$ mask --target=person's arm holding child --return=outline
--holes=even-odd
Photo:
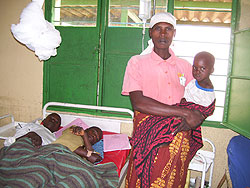
[[[182,108],[175,106],[164,104],[153,99],[145,96],[143,95],[142,91],[134,91],[129,93],[130,99],[134,110],[147,114],[165,116],[178,116],[186,120],[182,121],[180,127],[182,127],[186,130],[194,129],[196,128],[203,123],[204,119],[204,118],[200,112],[196,110],[191,110],[186,108]]]

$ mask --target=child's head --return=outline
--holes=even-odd
[[[52,132],[54,132],[58,130],[59,130],[59,128],[61,124],[61,117],[56,113],[52,113],[50,114],[43,120],[41,124],[47,128]]]
[[[102,130],[98,127],[92,126],[94,127],[91,127],[85,130],[85,132],[87,132],[89,139],[89,140],[92,145],[96,143],[101,140],[103,135]]]
[[[204,52],[199,52],[199,53],[195,55],[193,65],[192,73],[194,78],[199,82],[203,81],[204,80],[209,79],[209,76],[213,73],[214,69],[214,67],[215,59],[213,55],[208,52],[202,51]]]

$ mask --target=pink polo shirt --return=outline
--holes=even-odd
[[[123,83],[122,95],[129,95],[129,92],[136,91],[142,91],[143,95],[154,99],[160,102],[171,105],[177,103],[179,103],[184,94],[184,89],[187,84],[193,79],[192,72],[192,65],[188,62],[175,56],[174,51],[170,50],[171,57],[166,60],[164,60],[153,51],[150,54],[133,56],[129,61],[127,65]]]

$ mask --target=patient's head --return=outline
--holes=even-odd
[[[103,135],[102,130],[98,127],[93,126],[93,127],[88,128],[84,131],[87,132],[89,140],[92,145],[96,143],[101,140]]]
[[[50,114],[43,120],[41,124],[47,128],[52,132],[58,131],[61,124],[61,117],[56,113],[52,113]]]

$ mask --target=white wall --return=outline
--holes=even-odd
[[[1,32],[0,39],[1,43],[0,48],[0,95],[0,115],[10,113],[14,115],[17,120],[22,121],[30,121],[36,118],[41,115],[42,97],[42,92],[43,62],[40,62],[33,52],[28,49],[27,47],[16,41],[12,35],[10,30],[11,24],[16,24],[19,22],[19,18],[22,11],[31,0],[0,0],[0,10],[1,14],[0,19],[0,34]]]

